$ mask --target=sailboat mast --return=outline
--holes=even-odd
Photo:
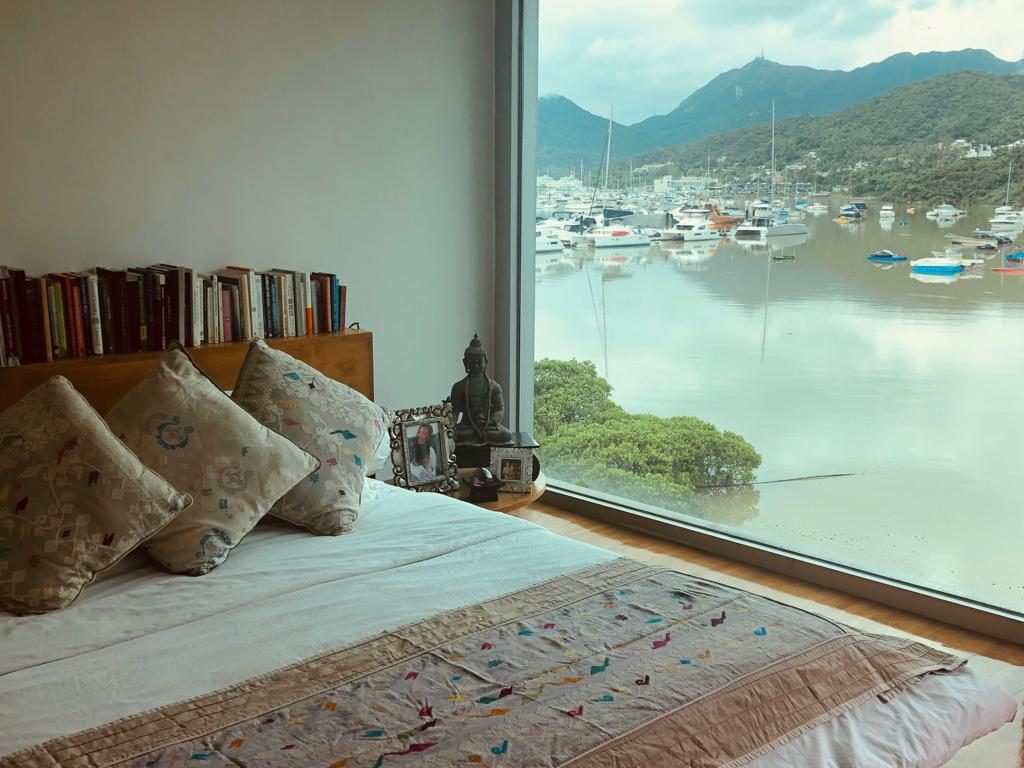
[[[775,189],[775,103],[773,99],[771,106],[771,168],[770,191],[770,203],[774,205]]]
[[[1012,160],[1009,165],[1008,174],[1006,192],[1004,204],[1008,206],[1008,203],[1010,191],[1010,186],[1012,171]]]
[[[610,159],[612,142],[613,106],[610,109],[610,113],[608,129],[605,163],[605,170],[604,187],[606,190],[608,186]]]

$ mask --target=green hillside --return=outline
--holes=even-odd
[[[998,147],[1024,138],[1024,76],[958,72],[907,85],[832,115],[790,118],[776,123],[776,168],[781,172],[787,165],[802,164],[807,168],[788,172],[789,180],[797,179],[824,187],[851,186],[856,194],[873,194],[899,200],[993,202],[1000,197],[1010,154],[1024,155],[1024,146],[1011,153],[1004,150],[991,159],[963,159],[948,145],[957,138]],[[709,137],[689,144],[656,150],[634,159],[633,163],[668,163],[667,173],[701,174],[710,154],[713,174],[723,181],[744,180],[770,164],[771,133],[767,123]],[[1024,167],[1020,166],[1022,179],[1012,193],[1017,197],[1024,195]]]

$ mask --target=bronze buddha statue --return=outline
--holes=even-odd
[[[473,338],[465,351],[463,359],[466,376],[453,385],[450,397],[454,422],[455,440],[457,446],[510,445],[513,439],[511,431],[501,423],[504,407],[501,386],[486,375],[487,355],[477,334]]]

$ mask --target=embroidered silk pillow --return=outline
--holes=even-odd
[[[381,408],[356,391],[324,375],[308,365],[258,340],[251,344],[231,397],[260,421],[319,458],[322,467],[287,494],[272,510],[272,514],[322,534],[333,535],[350,532],[357,516],[366,471],[385,430],[385,419]]]
[[[145,544],[150,554],[171,571],[200,576],[223,562],[231,551],[280,497],[318,468],[318,460],[249,416],[201,372],[177,343],[163,355],[144,381],[131,390],[106,416],[111,427],[147,466],[158,472],[180,490],[191,493],[196,502]]]
[[[31,392],[0,415],[0,608],[17,614],[40,613],[69,606],[100,571],[110,567],[190,505],[191,498],[145,467],[65,378],[57,375]]]

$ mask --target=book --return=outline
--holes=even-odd
[[[222,284],[220,291],[221,326],[223,329],[223,342],[229,342],[233,340],[233,329],[231,299],[230,290],[228,284]]]
[[[340,330],[340,294],[338,289],[339,285],[337,277],[331,274],[331,299],[332,303],[331,310],[332,314],[331,327],[332,332]]]
[[[313,298],[313,291],[310,273],[304,273],[304,310],[307,333],[312,334],[317,332],[314,321]]]
[[[276,277],[278,292],[278,299],[280,307],[282,336],[293,337],[297,335],[297,324],[295,288],[295,274],[292,270],[274,269],[270,272]]]
[[[300,272],[295,272],[293,276],[294,284],[295,304],[296,336],[305,336],[308,332],[306,328],[306,295],[305,291],[306,287],[307,275]]]
[[[34,279],[35,285],[35,289],[38,295],[38,305],[42,320],[43,346],[44,350],[43,355],[46,362],[52,362],[54,358],[52,340],[52,332],[50,318],[50,310],[48,296],[48,289],[47,280],[44,276]]]
[[[63,359],[70,356],[70,347],[64,313],[63,287],[60,281],[51,278],[49,288],[51,295],[51,305],[54,309],[54,324],[58,356]]]
[[[339,285],[339,306],[340,330],[343,330],[347,328],[347,315],[346,311],[347,307],[347,285]]]
[[[5,353],[5,365],[17,365],[19,362],[14,334],[14,310],[13,297],[11,293],[11,280],[6,267],[0,267],[0,330],[2,330]]]
[[[69,303],[64,306],[71,319],[70,327],[73,338],[73,356],[78,359],[86,355],[85,344],[85,325],[83,321],[83,309],[81,287],[77,280],[69,275],[65,284],[65,291],[70,297]]]
[[[95,273],[91,273],[86,278],[88,309],[88,313],[90,321],[91,345],[93,354],[99,356],[104,354],[98,279]]]

